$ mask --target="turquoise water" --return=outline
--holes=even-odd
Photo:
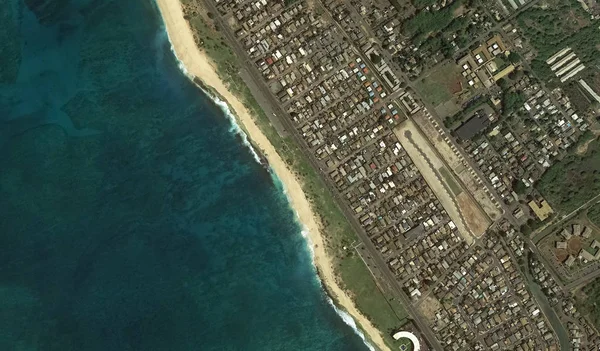
[[[278,182],[256,161],[221,109],[189,82],[179,69],[152,0],[4,0],[0,9],[0,299],[0,350],[351,350],[367,350],[361,338],[338,316],[320,287],[305,242]]]

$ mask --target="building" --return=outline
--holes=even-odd
[[[534,200],[528,203],[528,204],[536,216],[540,221],[543,221],[547,219],[553,212],[552,208],[550,206],[547,202],[546,200],[542,200],[538,206],[538,203]]]
[[[490,119],[487,113],[482,109],[475,112],[474,115],[461,125],[455,132],[458,137],[463,140],[468,140],[472,138],[488,127],[490,123]]]

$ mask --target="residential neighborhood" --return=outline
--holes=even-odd
[[[600,341],[594,319],[581,310],[584,286],[599,276],[600,232],[591,214],[600,194],[562,180],[570,175],[591,180],[600,170],[600,161],[595,158],[600,130],[599,6],[596,1],[518,0],[426,0],[372,1],[335,0],[277,1],[269,0],[206,0],[209,9],[218,11],[220,31],[228,33],[248,69],[256,74],[261,96],[278,106],[271,119],[281,121],[284,130],[296,139],[320,172],[380,273],[373,276],[391,289],[410,314],[411,328],[428,348],[439,350],[599,350]],[[550,22],[561,11],[569,11],[578,24],[558,20]],[[552,26],[554,44],[539,39]],[[590,43],[585,43],[582,33],[599,35]]]

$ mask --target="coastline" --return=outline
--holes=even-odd
[[[220,100],[226,103],[249,139],[249,143],[257,150],[260,159],[264,158],[271,169],[285,188],[290,205],[295,211],[298,220],[303,227],[308,242],[311,247],[314,265],[319,276],[324,290],[335,303],[334,308],[339,311],[338,306],[343,310],[341,314],[346,323],[351,324],[343,315],[347,313],[360,327],[361,331],[367,334],[368,341],[381,350],[389,350],[383,339],[381,333],[356,307],[351,297],[339,285],[332,264],[332,260],[327,254],[318,217],[314,213],[301,185],[301,180],[284,161],[258,126],[250,113],[241,100],[230,91],[225,83],[221,80],[211,59],[197,47],[188,23],[184,16],[180,0],[156,0],[159,9],[170,41],[177,58],[185,68],[191,80],[195,83],[206,88],[215,92]]]

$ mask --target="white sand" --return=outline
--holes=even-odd
[[[196,46],[191,29],[184,18],[182,9],[179,0],[157,0],[169,37],[178,58],[185,66],[189,74],[199,78],[207,85],[216,90],[227,102],[253,143],[267,159],[271,168],[285,186],[291,206],[295,209],[299,220],[309,232],[309,239],[313,247],[314,257],[314,262],[319,270],[322,281],[333,296],[342,309],[348,312],[367,334],[371,342],[383,350],[388,350],[379,331],[374,327],[366,317],[359,312],[350,297],[337,283],[331,260],[327,255],[321,233],[321,226],[310,205],[301,187],[300,181],[289,168],[254,121],[250,113],[239,99],[230,92],[224,82],[220,80],[212,61]]]

